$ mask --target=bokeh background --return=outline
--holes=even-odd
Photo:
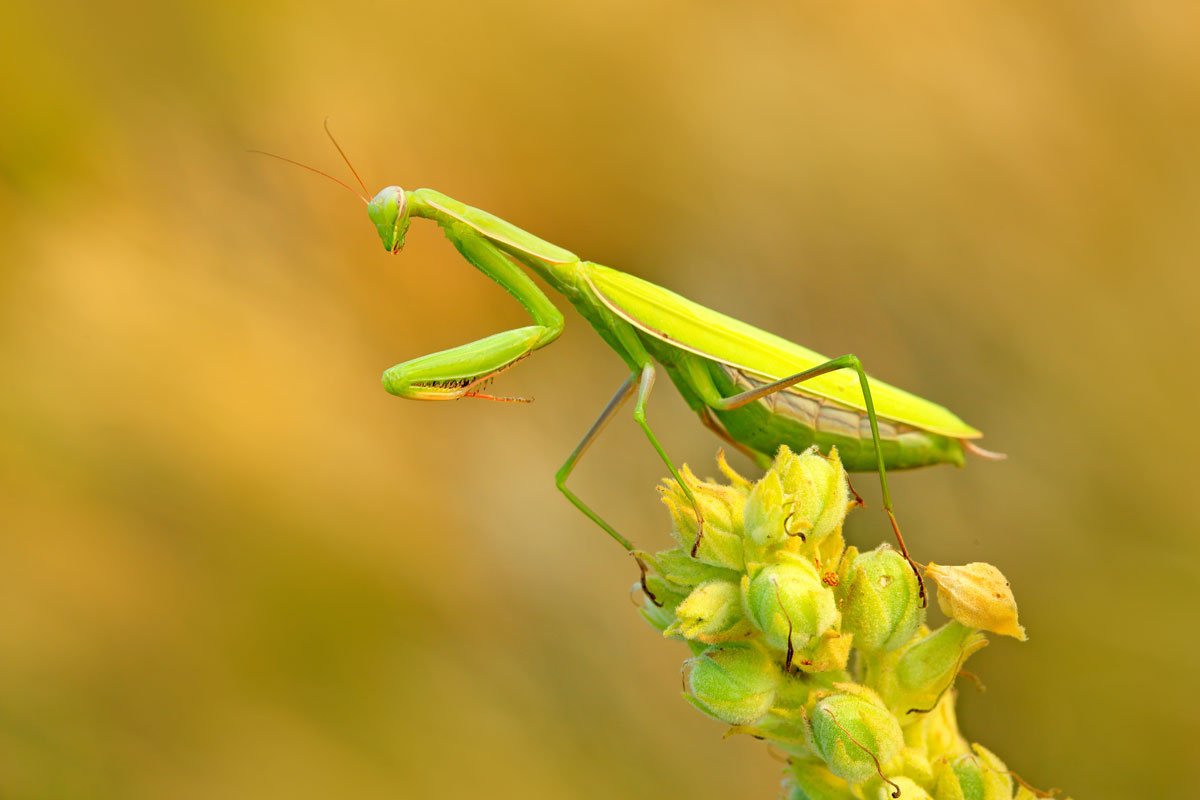
[[[265,148],[345,175],[320,126],[326,115],[369,184],[433,187],[511,220],[588,258],[635,273],[832,355],[855,351],[874,374],[953,407],[1011,459],[897,476],[897,507],[918,557],[946,563],[992,560],[1012,579],[1030,642],[998,641],[971,661],[988,691],[962,688],[962,726],[1032,782],[1091,798],[1185,796],[1200,757],[1197,504],[1195,500],[1200,84],[1197,5],[1181,2],[646,3],[126,2],[47,4],[7,0],[0,35],[0,789],[3,798],[775,797],[780,767],[757,741],[729,740],[679,698],[680,645],[659,640],[630,605],[631,562],[557,495],[551,476],[623,376],[623,366],[570,310],[565,337],[501,379],[499,390],[538,398],[532,406],[406,403],[382,392],[377,375],[390,364],[524,322],[512,299],[461,261],[432,225],[416,224],[400,257],[384,253],[358,202],[329,182],[245,150]],[[665,544],[667,521],[653,488],[663,469],[628,419],[612,426],[578,471],[574,486],[640,544]],[[717,443],[662,383],[650,415],[671,453],[711,474]],[[868,547],[888,536],[871,479],[858,480],[873,507],[853,515],[851,541]]]

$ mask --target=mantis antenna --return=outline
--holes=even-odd
[[[327,173],[308,165],[274,153],[255,149],[250,149],[248,152],[259,154],[278,159],[310,171],[322,176],[345,188],[365,203],[369,203],[368,198],[361,194],[351,186]]]
[[[326,178],[343,187],[362,200],[365,204],[369,204],[369,193],[365,184],[336,140],[331,132],[326,118],[324,125],[325,131],[363,190],[361,194],[350,185],[321,170],[295,160],[270,152],[250,148],[249,152],[269,156],[313,172]]]
[[[370,194],[364,182],[333,135],[329,126],[327,117],[324,121],[324,127],[325,131],[339,153],[362,188],[365,197]]]

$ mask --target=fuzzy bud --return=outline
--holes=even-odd
[[[966,626],[1013,637],[1023,641],[1027,638],[1023,627],[1018,623],[1016,602],[1008,582],[997,568],[988,563],[976,562],[961,566],[941,566],[930,562],[924,573],[937,583],[937,595],[939,606],[945,614]]]
[[[965,754],[941,761],[935,768],[935,788],[934,797],[938,800],[1010,800],[1013,796],[1013,783],[1005,765],[991,752],[977,744],[972,746],[975,754]]]
[[[833,592],[825,586],[815,568],[809,561],[799,557],[780,558],[779,562],[763,567],[747,583],[745,603],[748,618],[763,634],[767,645],[777,651],[786,651],[790,645],[793,650],[802,650],[837,622],[838,613]]]
[[[871,690],[854,684],[839,684],[839,691],[818,701],[810,714],[810,729],[811,744],[834,774],[853,784],[860,783],[881,774],[880,769],[897,756],[904,744],[901,729],[896,719]]]
[[[706,714],[731,725],[749,725],[767,714],[774,703],[776,692],[782,679],[782,673],[768,654],[759,647],[747,644],[712,646],[697,657],[685,662],[687,695],[686,699]]]
[[[742,611],[740,586],[732,581],[714,580],[700,584],[675,608],[676,621],[664,630],[664,636],[680,635],[687,639],[713,644],[744,637],[750,633],[750,629],[744,618]]]
[[[785,447],[781,447],[773,468],[779,472],[786,502],[792,503],[787,528],[790,533],[801,533],[810,541],[819,541],[841,527],[849,507],[846,474],[834,447],[828,456],[823,456],[814,446],[797,456]]]
[[[748,493],[744,488],[700,481],[685,464],[681,471],[681,476],[695,499],[695,505],[677,481],[667,479],[660,487],[663,502],[669,509],[674,525],[674,534],[683,549],[690,553],[699,535],[700,541],[695,554],[697,560],[711,565],[741,571],[744,566],[742,541],[743,513]],[[696,513],[698,508],[703,519],[702,535]]]
[[[825,631],[805,652],[795,663],[802,671],[819,673],[845,669],[848,663],[852,646],[854,642],[854,635],[847,633],[842,633],[832,629]]]
[[[745,508],[745,531],[747,539],[759,548],[765,548],[779,545],[786,540],[784,525],[787,513],[783,507],[784,498],[782,482],[777,471],[773,469],[764,475],[762,479],[755,484],[750,492]]]
[[[752,489],[747,503],[745,520],[747,536],[760,547],[783,545],[788,542],[817,542],[840,529],[848,509],[848,484],[835,448],[827,458],[813,448],[797,455],[785,446],[780,449],[771,469]]]
[[[987,644],[986,638],[976,630],[952,621],[918,640],[905,650],[893,668],[882,682],[886,687],[884,694],[900,713],[905,713],[911,708],[922,710],[932,707],[952,683],[967,657]]]
[[[903,556],[885,544],[874,550],[857,556],[846,570],[843,592],[843,630],[854,634],[854,646],[868,652],[885,652],[893,650],[910,641],[925,618],[921,607],[917,579]]]

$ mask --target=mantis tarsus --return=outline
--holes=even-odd
[[[390,185],[368,199],[365,185],[335,140],[334,144],[363,188],[362,198],[387,252],[399,253],[412,218],[433,220],[467,261],[505,289],[529,312],[533,323],[399,364],[383,372],[385,390],[404,398],[426,400],[486,399],[521,400],[494,396],[481,391],[493,377],[554,340],[563,332],[564,317],[521,267],[531,270],[567,299],[629,367],[630,373],[556,474],[556,485],[569,501],[625,549],[636,555],[634,545],[569,489],[566,480],[603,427],[631,397],[635,398],[633,417],[669,471],[690,498],[690,491],[649,425],[645,408],[660,367],[705,425],[760,464],[767,464],[781,444],[800,451],[814,444],[824,451],[835,445],[848,471],[878,471],[883,505],[903,555],[921,578],[906,548],[893,508],[885,472],[942,463],[963,464],[965,450],[990,455],[970,442],[982,435],[945,408],[868,377],[854,354],[831,359],[691,301],[645,280],[580,258],[497,217],[427,188],[408,191]],[[358,195],[348,184],[321,173]]]

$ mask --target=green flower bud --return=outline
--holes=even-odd
[[[935,768],[936,782],[934,789],[934,800],[966,800],[965,788],[961,785],[959,778],[948,759],[939,763]],[[980,794],[973,795],[973,800],[979,800]],[[982,788],[975,785],[974,789],[981,793]]]
[[[984,800],[1009,800],[1013,795],[1013,781],[1006,765],[994,754],[978,743],[970,745],[973,751],[979,759],[982,770],[982,776],[984,788]]]
[[[820,761],[794,760],[785,781],[785,797],[789,800],[853,800],[857,797],[846,781],[832,774]]]
[[[659,487],[663,501],[670,511],[674,524],[673,533],[683,549],[690,554],[699,536],[700,541],[695,554],[697,560],[714,566],[740,570],[744,568],[742,538],[744,509],[748,493],[744,488],[700,481],[685,464],[681,471],[681,476],[695,498],[695,506],[677,481],[667,480]],[[696,512],[698,508],[703,519],[703,532],[701,536]]]
[[[742,613],[740,585],[732,581],[714,580],[700,584],[675,609],[676,621],[664,630],[664,636],[680,635],[687,639],[714,644],[738,638],[744,638],[752,632]]]
[[[763,632],[767,645],[777,651],[786,651],[790,644],[793,651],[805,650],[819,636],[838,621],[838,613],[833,592],[825,586],[813,565],[805,559],[782,553],[780,561],[762,568],[748,581],[745,602],[748,617],[755,626]]]
[[[765,651],[752,644],[712,646],[701,655],[685,662],[687,693],[685,698],[707,715],[731,725],[749,725],[767,714],[773,705],[777,689],[783,677],[778,667]]]
[[[979,632],[951,620],[937,630],[916,641],[901,654],[894,667],[880,678],[880,691],[898,712],[902,714],[913,708],[923,710],[932,707],[951,684],[965,661],[970,655],[987,644],[986,638]]]
[[[859,555],[848,567],[843,585],[843,630],[854,634],[854,643],[857,648],[869,652],[884,652],[894,650],[910,641],[923,621],[925,611],[921,608],[917,578],[903,556],[885,544],[875,550]]]
[[[1010,800],[1013,796],[1013,784],[1006,767],[995,755],[978,745],[972,745],[975,753],[941,760],[935,768],[935,800]]]
[[[810,728],[811,744],[834,774],[853,784],[860,783],[880,774],[880,770],[897,756],[903,746],[903,736],[897,720],[870,689],[853,684],[840,684],[841,691],[817,701],[810,715]]]

